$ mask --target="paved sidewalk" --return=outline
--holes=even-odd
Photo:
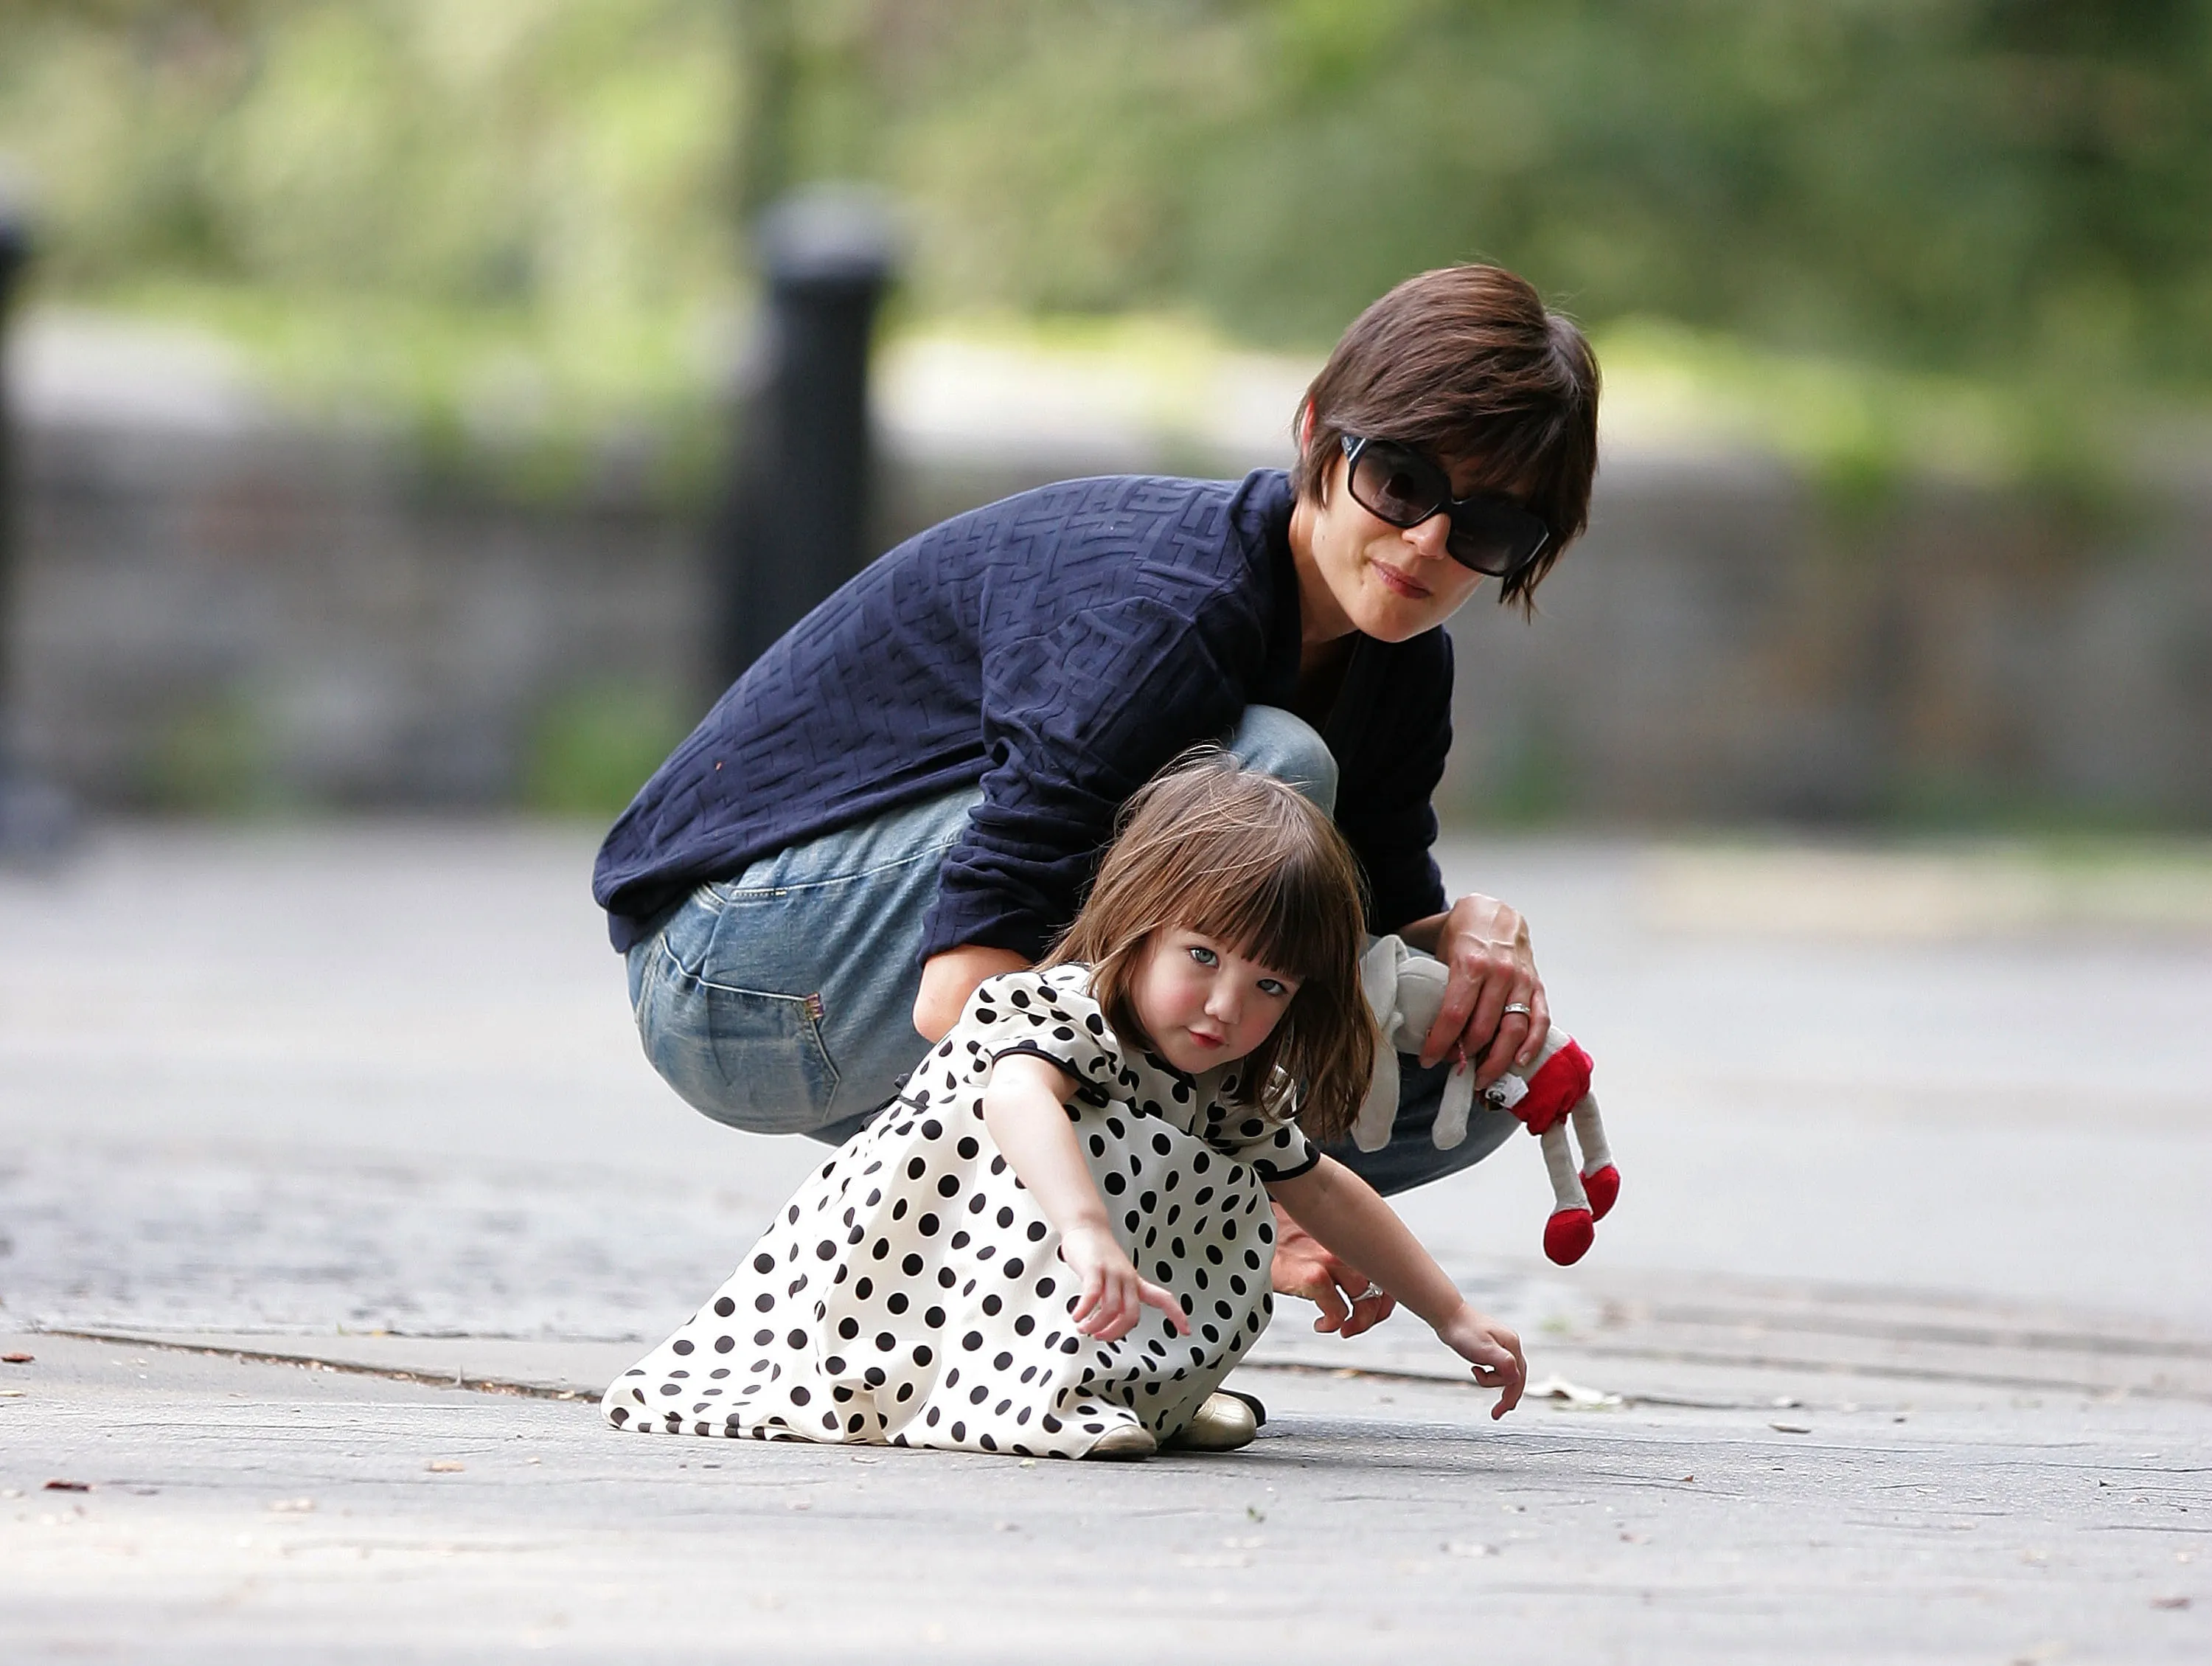
[[[0,879],[0,1349],[34,1356],[0,1370],[0,1625],[24,1657],[476,1659],[540,1649],[580,1657],[1108,1659],[1129,1651],[1296,1660],[1547,1654],[1573,1659],[2205,1660],[2212,1651],[2212,929],[2196,858],[2037,893],[2004,859],[1530,844],[1455,847],[1449,877],[1509,895],[1530,912],[1561,1016],[1591,1045],[1627,1185],[1588,1262],[1561,1271],[1534,1256],[1547,1190],[1525,1143],[1404,1205],[1464,1286],[1522,1327],[1547,1395],[1500,1425],[1419,1325],[1402,1319],[1351,1344],[1311,1335],[1290,1304],[1246,1373],[1274,1415],[1249,1452],[1125,1468],[613,1436],[595,1420],[595,1390],[711,1288],[815,1150],[729,1134],[681,1107],[642,1066],[583,887],[591,837],[574,829],[402,826],[118,830],[55,876]],[[1686,1013],[1726,1027],[1685,1045]],[[1899,906],[1916,885],[1951,912]]]

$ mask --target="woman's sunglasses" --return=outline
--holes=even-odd
[[[1541,518],[1501,496],[1479,494],[1454,500],[1445,471],[1413,450],[1389,441],[1346,434],[1342,436],[1351,496],[1362,508],[1392,526],[1407,530],[1443,512],[1451,523],[1445,546],[1449,556],[1463,566],[1481,574],[1509,580],[1522,570],[1549,544],[1550,532]]]

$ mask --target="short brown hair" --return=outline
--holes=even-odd
[[[1370,306],[1345,332],[1302,401],[1293,430],[1302,447],[1295,480],[1299,496],[1323,502],[1345,433],[1398,441],[1446,465],[1474,459],[1485,486],[1514,494],[1550,528],[1551,538],[1539,556],[1504,587],[1499,598],[1530,611],[1534,591],[1567,544],[1585,531],[1596,459],[1597,362],[1581,331],[1565,315],[1547,310],[1532,285],[1492,264],[1463,264],[1428,271],[1402,282]]]
[[[1317,1139],[1334,1140],[1347,1131],[1372,1077],[1376,1034],[1358,979],[1365,920],[1358,864],[1327,815],[1283,781],[1243,769],[1216,748],[1188,753],[1132,796],[1079,915],[1044,964],[1084,963],[1091,968],[1091,988],[1118,1037],[1152,1046],[1130,1003],[1129,990],[1150,939],[1161,929],[1195,930],[1299,982],[1281,1020],[1246,1062],[1235,1097],[1245,1104],[1273,1100],[1279,1070],[1298,1089],[1300,1123]]]

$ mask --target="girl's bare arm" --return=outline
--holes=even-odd
[[[1178,1302],[1162,1287],[1142,1280],[1113,1236],[1104,1200],[1093,1182],[1064,1105],[1078,1086],[1074,1076],[1040,1055],[1016,1053],[998,1059],[983,1097],[983,1117],[992,1139],[1061,1239],[1061,1257],[1083,1280],[1083,1293],[1073,1315],[1083,1333],[1112,1341],[1133,1328],[1145,1304],[1162,1310],[1181,1334],[1188,1334],[1188,1322]]]
[[[1324,1156],[1316,1168],[1289,1180],[1271,1183],[1268,1189],[1315,1237],[1341,1259],[1364,1268],[1384,1291],[1431,1325],[1443,1341],[1474,1365],[1478,1382],[1502,1391],[1492,1415],[1502,1416],[1516,1404],[1526,1382],[1526,1366],[1516,1334],[1469,1306],[1449,1278],[1376,1192],[1343,1165]]]

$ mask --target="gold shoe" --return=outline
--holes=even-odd
[[[1110,1430],[1103,1435],[1082,1455],[1085,1458],[1108,1461],[1140,1461],[1155,1454],[1159,1448],[1151,1432],[1139,1425],[1127,1424]]]
[[[1210,1395],[1188,1424],[1168,1441],[1173,1449],[1207,1451],[1234,1451],[1253,1442],[1260,1422],[1250,1403],[1243,1396],[1218,1389]]]

